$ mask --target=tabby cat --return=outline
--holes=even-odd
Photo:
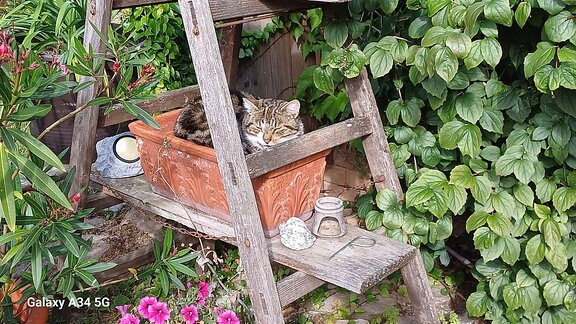
[[[286,101],[278,99],[263,99],[255,97],[247,93],[234,90],[230,90],[230,94],[239,129],[241,140],[246,154],[254,153],[270,146],[298,137],[304,133],[303,124],[299,117],[300,104],[298,100]],[[174,132],[175,136],[206,146],[212,147],[212,141],[201,98],[187,104],[176,121]]]

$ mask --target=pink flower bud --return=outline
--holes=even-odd
[[[27,68],[30,70],[35,70],[40,67],[40,64],[38,62],[34,62]]]
[[[75,203],[79,201],[81,198],[81,194],[79,193],[75,193],[71,199],[70,198],[71,203]]]
[[[62,64],[59,65],[59,70],[63,73],[67,75],[70,73],[70,72],[66,65]]]
[[[116,61],[115,61],[112,67],[112,71],[115,73],[119,71],[120,69],[120,62]]]
[[[4,57],[10,56],[11,51],[9,47],[6,43],[2,43],[1,45],[0,43],[0,59],[2,59]]]

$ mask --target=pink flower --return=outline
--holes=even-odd
[[[240,324],[240,321],[234,311],[228,310],[219,315],[217,319],[217,323],[220,324]]]
[[[198,309],[193,304],[181,309],[180,315],[181,314],[187,322],[192,324],[196,323],[199,319]]]
[[[114,307],[120,312],[121,316],[125,316],[127,313],[127,312],[131,305],[127,304],[126,305],[118,306]]]
[[[62,73],[66,74],[66,75],[70,73],[70,72],[66,65],[62,64],[59,65],[59,69]]]
[[[140,315],[146,319],[150,319],[151,315],[150,311],[149,313],[149,308],[153,305],[157,303],[158,303],[157,299],[153,297],[143,297],[140,302],[137,308],[138,311]]]
[[[113,64],[112,69],[113,72],[118,72],[120,69],[120,63],[119,61],[115,61]]]
[[[167,309],[167,304],[163,302],[156,302],[158,303],[151,305],[153,306],[149,306],[148,310],[150,317],[147,319],[149,319],[151,323],[162,324],[170,318],[170,312],[168,308]]]
[[[209,285],[207,282],[200,281],[198,287],[199,285],[199,289],[197,293],[197,300],[200,305],[204,305],[205,303],[205,301],[209,294],[210,294]]]
[[[135,316],[131,314],[126,314],[125,313],[119,322],[119,324],[139,324],[140,322],[140,320]]]

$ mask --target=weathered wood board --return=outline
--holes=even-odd
[[[417,249],[411,246],[375,233],[349,226],[347,234],[339,238],[318,238],[312,248],[301,251],[290,250],[282,245],[278,236],[266,240],[271,260],[325,281],[357,293],[362,293],[379,282],[392,272],[399,269],[410,261],[418,253]],[[174,201],[151,192],[148,184],[142,175],[134,178],[124,179],[107,179],[93,177],[93,180],[103,184],[104,191],[130,202],[137,207],[154,213],[162,217],[176,221],[190,228],[195,228],[204,233],[218,237],[234,237],[234,230],[230,224],[214,217],[183,206]],[[368,248],[347,248],[340,252],[329,261],[328,257],[357,236],[365,236],[375,240],[375,246]]]

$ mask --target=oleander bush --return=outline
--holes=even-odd
[[[355,0],[330,12],[308,12],[309,26],[303,37],[308,49],[322,54],[321,64],[305,71],[299,80],[297,96],[306,102],[313,115],[322,120],[337,120],[349,115],[349,105],[341,82],[343,78],[357,76],[364,66],[368,67],[390,143],[394,164],[405,188],[405,201],[399,201],[391,191],[385,190],[358,199],[358,211],[369,229],[384,227],[388,236],[420,247],[427,270],[431,271],[437,262],[446,265],[451,261],[445,243],[452,234],[454,218],[466,218],[466,228],[480,257],[475,263],[473,274],[478,281],[477,289],[468,298],[466,307],[471,316],[481,316],[496,323],[571,323],[576,321],[576,106],[576,2],[571,0],[409,0],[405,2],[385,0]]]

